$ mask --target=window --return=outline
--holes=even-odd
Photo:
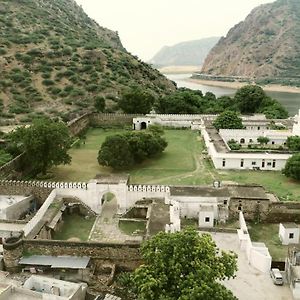
[[[272,141],[272,145],[276,144],[274,143],[276,142]]]
[[[249,143],[252,143],[254,141],[251,139],[249,139]]]
[[[273,163],[269,162],[268,161],[267,166],[271,166],[272,164]]]
[[[276,160],[273,160],[272,167],[275,168],[276,166]]]
[[[260,126],[258,126],[257,129],[260,130]]]
[[[240,211],[242,210],[242,206],[240,204],[238,207],[239,212]]]
[[[226,161],[227,160],[223,159],[222,164],[223,167],[227,166],[226,165]]]
[[[265,166],[265,160],[262,160],[262,168],[266,167]]]
[[[240,167],[244,167],[244,159],[241,159]]]
[[[289,233],[289,239],[293,239],[294,237],[294,233]]]
[[[226,200],[224,200],[224,205],[227,205],[228,201]]]
[[[243,138],[241,138],[240,141],[241,144],[244,144],[245,143],[245,139]]]
[[[257,164],[256,163],[255,161],[252,161],[252,164],[253,166]]]
[[[205,221],[206,223],[210,222],[210,217],[205,217]]]

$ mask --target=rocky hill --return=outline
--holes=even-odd
[[[174,85],[158,72],[128,53],[122,45],[117,33],[100,26],[86,15],[82,9],[72,0],[1,0],[0,5],[0,114],[0,120],[2,124],[13,122],[14,118],[22,122],[30,121],[34,118],[44,115],[57,116],[67,119],[73,115],[92,108],[96,97],[103,96],[106,100],[107,107],[111,110],[115,109],[117,100],[125,88],[133,84],[138,84],[150,89],[157,94],[164,94],[175,89]]]
[[[298,84],[300,77],[300,0],[278,0],[273,3],[262,5],[254,9],[245,20],[232,28],[228,33],[226,37],[221,38],[217,45],[213,48],[207,57],[203,66],[202,73],[218,76],[239,76],[253,78],[266,83],[271,82],[276,82],[286,84]]]
[[[216,44],[221,37],[211,37],[198,40],[184,42],[177,44],[173,46],[165,46],[148,62],[158,67],[169,66],[187,66],[185,65],[194,66],[200,66],[203,64],[204,60],[209,52]]]

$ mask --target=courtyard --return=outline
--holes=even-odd
[[[231,290],[238,299],[243,300],[254,300],[252,299],[267,300],[271,299],[278,300],[288,300],[292,299],[292,294],[288,285],[280,286],[274,285],[268,273],[263,273],[250,266],[247,260],[245,252],[241,252],[237,234],[218,233],[211,234],[213,239],[221,250],[230,251],[234,251],[238,256],[238,270],[236,274],[236,278],[224,281],[224,285]]]
[[[254,183],[263,185],[267,190],[276,194],[281,200],[300,201],[300,188],[299,183],[287,178],[279,172],[269,171],[251,171],[217,170],[213,167],[205,152],[205,147],[201,137],[198,132],[189,130],[165,130],[165,136],[168,142],[168,146],[162,155],[153,159],[146,161],[131,169],[123,171],[130,174],[130,183],[137,184],[192,185],[202,185],[211,184],[215,180],[249,184]],[[54,174],[50,181],[65,181],[86,182],[93,178],[98,174],[110,174],[115,172],[108,168],[99,166],[97,159],[98,152],[101,145],[107,136],[123,132],[121,129],[101,129],[89,129],[85,143],[81,143],[80,147],[75,147],[70,150],[73,162],[69,165],[64,165],[56,167],[50,171]]]

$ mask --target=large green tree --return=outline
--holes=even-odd
[[[237,267],[237,256],[231,252],[227,253],[219,250],[209,234],[199,234],[195,229],[189,228],[179,232],[170,234],[162,232],[158,234],[143,244],[141,250],[144,263],[130,275],[128,282],[130,288],[137,300],[205,300],[209,299],[220,300],[230,300],[237,299],[232,292],[224,287],[221,282],[226,279],[233,278]]]
[[[289,150],[294,151],[300,151],[300,137],[298,136],[290,136],[289,138],[288,136],[287,142],[287,146]]]
[[[147,131],[135,132],[129,132],[125,133],[107,137],[105,141],[102,145],[99,151],[98,156],[98,160],[99,164],[106,166],[112,167],[114,169],[126,169],[132,166],[133,164],[141,162],[148,158],[154,157],[155,155],[159,154],[164,151],[167,146],[166,140],[159,135],[163,133],[161,132],[148,130]]]
[[[155,101],[155,98],[151,92],[138,86],[134,86],[123,94],[118,103],[119,107],[126,113],[139,114],[146,114],[150,112],[153,105]]]
[[[236,93],[234,97],[239,109],[242,114],[253,113],[258,112],[261,105],[263,101],[266,97],[265,93],[261,87],[256,85],[248,85],[239,89]]]
[[[244,128],[242,123],[242,119],[240,118],[236,112],[232,111],[225,111],[219,115],[213,123],[214,127],[219,130],[220,129],[240,129]]]
[[[71,158],[68,152],[71,146],[71,139],[68,128],[64,123],[52,121],[48,119],[40,119],[34,121],[32,125],[28,127],[20,127],[10,134],[9,139],[11,143],[15,144],[25,153],[24,157],[26,165],[29,166],[33,173],[37,174],[40,173],[45,174],[50,167],[61,164],[67,164],[71,162]]]
[[[289,177],[296,180],[300,180],[300,153],[296,153],[298,154],[295,154],[287,160],[285,167],[282,172],[285,176]]]
[[[119,134],[111,136],[107,136],[99,151],[98,156],[98,161],[100,165],[111,167],[114,169],[125,169],[131,167],[134,163],[134,159],[127,139],[124,135]]]

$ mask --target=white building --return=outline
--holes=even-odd
[[[279,237],[283,245],[295,244],[299,244],[300,229],[298,225],[294,223],[280,223],[279,228]]]
[[[0,300],[31,300],[35,299],[48,300],[85,300],[86,295],[87,284],[78,284],[46,277],[42,276],[33,275],[24,283],[23,287],[18,286],[10,283],[0,283]]]

